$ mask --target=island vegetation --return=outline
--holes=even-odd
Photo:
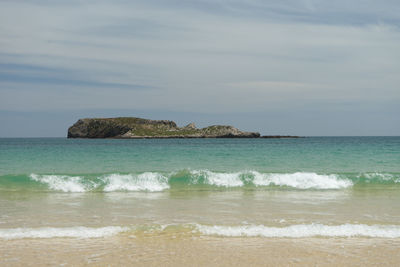
[[[132,117],[118,117],[116,118],[90,118],[80,119],[68,129],[68,138],[119,138],[123,139],[148,138],[257,138],[261,137],[266,138],[279,138],[298,137],[296,136],[262,136],[257,132],[248,132],[242,131],[232,126],[222,125],[215,125],[202,128],[197,128],[193,122],[183,127],[178,127],[174,121],[166,120],[154,120]]]

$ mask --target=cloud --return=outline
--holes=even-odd
[[[37,84],[45,85],[49,84],[59,86],[77,86],[81,87],[106,88],[137,90],[154,89],[150,87],[136,84],[128,84],[93,81],[87,79],[75,71],[66,69],[59,69],[25,64],[5,63],[0,63],[0,80],[4,83],[10,83],[17,84],[19,83],[26,84],[34,90]]]
[[[173,112],[189,112],[223,114],[261,112],[294,112],[309,106],[319,107],[321,113],[326,109],[342,109],[344,104],[351,103],[355,111],[366,110],[371,106],[388,111],[383,113],[392,118],[391,123],[396,122],[395,113],[388,103],[399,101],[400,37],[400,8],[396,1],[325,1],[315,0],[291,1],[231,0],[165,1],[159,0],[137,1],[78,1],[21,0],[0,2],[0,104],[3,109],[17,111],[42,110],[74,110],[78,108],[109,109],[155,109]]]

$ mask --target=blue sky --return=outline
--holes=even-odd
[[[116,0],[112,1],[44,0],[1,0],[0,5],[0,125],[0,137],[53,136],[66,136],[66,129],[80,117],[140,116],[145,118],[174,120],[180,125],[194,121],[199,126],[214,124],[231,124],[240,128],[259,131],[264,134],[329,135],[400,135],[400,5],[398,1],[341,1],[304,0],[290,1],[232,0],[166,1],[156,0],[138,1]]]

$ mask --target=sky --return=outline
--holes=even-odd
[[[400,2],[396,0],[279,0],[140,0],[0,0],[0,137],[65,137],[69,126],[80,118],[126,116],[174,120],[181,126],[194,121],[198,127],[216,124],[229,124],[248,131],[258,131],[262,134],[285,134],[311,136],[358,135],[400,135]]]

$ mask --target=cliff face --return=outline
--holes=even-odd
[[[255,132],[243,132],[231,126],[215,125],[199,129],[192,123],[184,127],[178,127],[175,122],[166,120],[152,120],[130,117],[122,117],[118,118],[92,118],[80,119],[68,129],[68,138],[251,138],[260,137],[260,134]]]

